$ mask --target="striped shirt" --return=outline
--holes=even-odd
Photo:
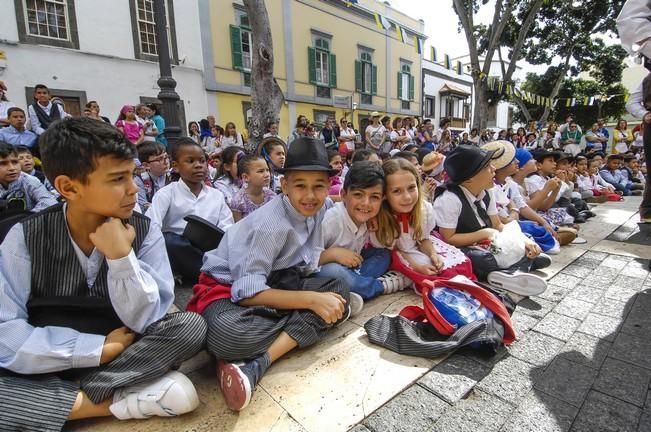
[[[305,217],[296,210],[285,195],[280,195],[256,211],[254,215],[243,219],[228,229],[218,248],[205,254],[202,270],[221,283],[231,285],[231,298],[233,302],[252,297],[269,288],[266,283],[268,276],[274,271],[295,267],[299,268],[305,276],[320,270],[318,264],[320,255],[323,250],[321,226],[326,209],[326,205],[313,217]]]
[[[86,334],[69,328],[59,327],[36,328],[29,325],[26,306],[30,296],[31,278],[31,260],[25,240],[22,224],[17,224],[10,230],[0,248],[0,367],[19,373],[28,374],[47,373],[75,368],[96,367],[99,363],[105,337],[100,335]],[[117,260],[107,260],[108,266],[107,283],[111,302],[120,319],[130,328],[141,334],[149,325],[165,316],[174,299],[173,280],[160,227],[151,222],[149,231],[136,257],[133,251],[125,257]],[[89,287],[93,284],[105,257],[95,248],[88,258],[70,237],[75,253],[86,276]]]

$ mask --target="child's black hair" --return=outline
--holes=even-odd
[[[52,185],[56,177],[63,175],[85,183],[88,177],[96,168],[98,159],[105,156],[111,156],[121,160],[134,159],[137,154],[136,147],[126,139],[123,133],[113,126],[101,121],[84,117],[69,118],[53,123],[41,136],[38,142],[44,172]]]
[[[14,147],[15,151],[15,153],[19,155],[22,154],[27,153],[32,154],[31,150],[26,146],[22,145],[19,145]]]
[[[248,174],[251,166],[254,161],[261,160],[266,163],[265,159],[261,156],[256,154],[249,154],[245,156],[238,159],[238,177],[242,177],[243,174]]]
[[[138,158],[141,163],[149,162],[149,158],[153,156],[158,156],[164,153],[165,149],[160,143],[151,141],[153,142],[146,142],[139,146],[137,150],[138,152]]]
[[[402,158],[410,161],[414,158],[418,160],[417,154],[412,152],[405,151],[401,151],[396,153],[390,158],[393,159]]]
[[[3,141],[0,141],[0,158],[6,158],[11,155],[17,153],[15,148],[14,146]]]
[[[367,161],[373,153],[371,150],[365,149],[362,149],[355,151],[352,160],[353,164],[357,162],[363,161]]]
[[[7,118],[9,118],[13,112],[20,112],[24,115],[25,115],[25,111],[22,109],[18,107],[12,107],[7,110]]]
[[[231,146],[222,151],[221,156],[222,162],[218,169],[217,173],[217,177],[221,177],[225,175],[231,180],[236,180],[231,177],[230,173],[225,170],[223,166],[232,164],[236,159],[241,152],[243,156],[245,151],[242,147],[236,146]]]
[[[623,155],[619,154],[611,154],[607,157],[607,161],[613,160],[615,159],[624,161],[623,160],[625,159]]]
[[[343,188],[347,192],[351,189],[366,189],[377,185],[381,185],[383,189],[386,181],[382,167],[375,163],[368,161],[360,161],[352,164],[348,172],[344,181]]]
[[[203,148],[196,142],[192,138],[188,137],[183,137],[178,139],[171,149],[171,157],[172,161],[179,161],[177,160],[179,149],[182,147],[195,146],[203,151]]]
[[[50,92],[50,91],[48,87],[46,85],[42,84],[36,84],[34,87],[34,92],[35,92],[40,89],[44,89],[48,91],[49,94]]]
[[[629,153],[625,153],[624,155],[623,153],[623,159],[625,162],[629,162],[632,160],[636,159],[636,156],[633,154]]]
[[[341,156],[341,155],[338,151],[334,150],[328,150],[327,152],[328,162],[330,162],[337,156]]]

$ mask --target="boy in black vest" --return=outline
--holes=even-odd
[[[41,138],[43,165],[49,179],[66,202],[29,217],[13,227],[0,247],[0,404],[0,430],[54,431],[62,428],[66,420],[113,415],[120,419],[145,418],[152,416],[174,416],[194,410],[199,402],[193,385],[183,374],[168,371],[197,352],[205,341],[206,325],[202,318],[194,313],[167,313],[174,299],[173,281],[160,228],[150,223],[148,218],[133,212],[138,189],[133,181],[135,147],[113,126],[87,118],[70,118],[54,124]]]
[[[36,135],[40,136],[53,122],[71,116],[67,113],[66,113],[61,105],[52,103],[49,88],[42,84],[37,84],[34,88],[34,102],[28,106],[28,113],[30,118],[32,130]]]
[[[508,269],[502,269],[497,263],[493,254],[477,245],[491,240],[495,234],[503,228],[497,212],[496,201],[489,189],[493,188],[495,171],[491,161],[501,157],[504,151],[500,150],[487,151],[477,147],[468,145],[460,145],[447,155],[444,165],[450,181],[436,190],[433,207],[438,229],[446,242],[461,249],[472,261],[473,271],[479,280],[486,280],[493,285],[518,294],[528,296],[540,294],[546,290],[547,284],[542,278],[526,272],[546,267],[550,264],[549,258],[543,255],[539,257],[541,249],[535,242],[528,240],[520,262]]]

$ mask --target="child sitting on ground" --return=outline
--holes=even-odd
[[[238,161],[246,155],[242,147],[234,146],[230,146],[221,153],[221,163],[217,170],[217,178],[213,186],[222,193],[227,204],[230,205],[230,202],[233,197],[242,187],[241,181],[238,175]]]
[[[180,175],[180,180],[169,184],[161,189],[154,195],[151,206],[147,214],[162,230],[173,273],[188,282],[196,282],[202,265],[203,252],[191,244],[189,240],[183,236],[187,223],[184,218],[190,215],[198,216],[217,226],[224,231],[233,224],[233,216],[220,191],[208,186],[204,183],[207,173],[207,161],[202,147],[190,138],[182,138],[176,142],[172,149],[172,165]]]
[[[255,217],[244,218],[228,230],[217,249],[206,253],[199,284],[194,287],[195,295],[187,308],[202,313],[209,326],[208,349],[218,360],[218,379],[228,407],[237,411],[244,409],[250,402],[253,391],[271,363],[297,347],[303,348],[318,342],[326,331],[347,318],[351,309],[359,309],[361,305],[348,305],[349,289],[343,280],[310,277],[319,269],[319,260],[322,250],[322,222],[326,211],[324,204],[328,196],[329,175],[335,174],[329,166],[326,151],[322,141],[306,137],[298,137],[289,149],[281,181],[283,193],[257,211]]]
[[[267,163],[263,157],[256,155],[247,155],[240,160],[238,164],[238,170],[243,186],[233,197],[230,203],[230,207],[233,213],[234,222],[237,222],[273,199],[277,195],[269,188],[270,178],[270,171]]]
[[[382,248],[366,247],[370,237],[366,222],[376,217],[381,207],[384,195],[384,174],[381,167],[369,161],[362,161],[353,164],[344,182],[344,187],[341,192],[342,201],[327,211],[322,225],[324,249],[320,257],[321,272],[317,273],[319,277],[329,277],[345,281],[349,287],[351,296],[358,295],[364,300],[369,300],[383,294],[387,294],[403,289],[412,282],[397,273],[386,274],[391,262],[391,256],[389,250]]]
[[[333,150],[329,150],[328,153],[329,164],[332,170],[336,172],[336,174],[330,177],[330,183],[329,194],[330,198],[334,201],[341,201],[340,192],[342,188],[343,178],[341,175],[343,168],[343,163],[341,154],[337,151]]]
[[[525,178],[525,185],[529,198],[529,206],[537,210],[545,212],[554,207],[562,207],[573,217],[574,222],[581,223],[586,221],[586,215],[580,215],[578,211],[569,200],[561,201],[561,198],[567,193],[571,193],[573,189],[566,181],[567,179],[565,174],[560,172],[558,176],[553,176],[556,172],[556,163],[561,157],[561,153],[557,152],[551,152],[544,149],[540,149],[532,152],[533,158],[536,162],[537,171]]]
[[[264,157],[268,164],[271,174],[271,178],[269,188],[276,193],[280,193],[280,179],[282,176],[278,170],[283,168],[285,162],[286,152],[286,147],[284,142],[279,138],[271,136],[262,140],[258,148],[258,154]]]
[[[600,171],[599,174],[604,181],[612,186],[616,191],[621,192],[625,197],[633,194],[640,195],[642,191],[636,190],[634,194],[632,191],[633,183],[626,178],[620,169],[624,159],[622,154],[612,154],[607,157],[606,164]]]
[[[608,201],[608,197],[606,193],[603,193],[599,190],[604,187],[598,184],[599,179],[595,177],[595,181],[593,185],[593,179],[591,175],[588,159],[584,156],[577,156],[576,160],[577,176],[577,182],[578,190],[582,197],[586,202],[601,203]]]
[[[460,145],[447,156],[444,164],[450,181],[437,189],[434,204],[434,212],[439,231],[446,242],[460,248],[471,259],[473,271],[479,280],[485,281],[511,292],[527,296],[539,294],[545,291],[546,283],[543,279],[527,272],[546,267],[551,263],[549,257],[542,255],[540,247],[533,241],[527,240],[520,261],[508,269],[504,269],[499,266],[492,252],[476,245],[490,240],[504,227],[498,216],[495,197],[487,191],[495,185],[493,181],[495,170],[491,163],[492,159],[502,156],[499,152],[484,150],[474,146]]]
[[[42,183],[44,183],[46,179],[45,176],[41,170],[36,168],[33,155],[31,151],[28,147],[24,146],[16,146],[15,149],[23,172],[36,178]]]
[[[420,175],[412,163],[402,158],[388,160],[382,165],[385,176],[385,200],[378,216],[378,232],[371,235],[371,241],[374,246],[395,249],[391,268],[397,270],[415,282],[416,289],[421,289],[424,280],[447,279],[460,274],[475,280],[470,262],[462,252],[431,235],[436,225],[435,217],[432,206],[425,198],[421,188]],[[407,286],[400,283],[401,287]]]
[[[136,149],[115,128],[102,121],[83,117],[66,119],[53,124],[41,137],[41,154],[45,172],[66,202],[25,219],[13,227],[0,247],[0,347],[0,405],[2,409],[2,429],[14,431],[60,431],[67,420],[113,415],[120,420],[176,416],[193,410],[200,404],[192,382],[179,372],[170,372],[171,368],[194,355],[205,343],[206,323],[195,313],[167,313],[174,300],[172,277],[159,228],[148,219],[132,211],[136,203],[137,188],[132,179]]]
[[[635,194],[634,191],[639,190],[641,191],[644,190],[644,182],[633,173],[638,170],[638,161],[636,155],[631,153],[627,153],[623,155],[623,163],[620,170],[623,175],[627,181],[631,182],[632,185],[631,188],[632,193]]]
[[[577,179],[575,161],[575,157],[567,153],[561,153],[559,158],[556,163],[556,168],[555,175],[561,179],[567,186],[564,190],[563,194],[558,198],[557,203],[560,207],[566,207],[570,204],[586,219],[596,216],[589,208],[587,204],[581,197],[576,184]]]
[[[6,143],[0,141],[0,199],[3,203],[0,207],[12,210],[38,212],[51,206],[57,204],[56,199],[37,178],[22,172],[18,154],[14,147]]]
[[[151,205],[154,195],[161,189],[171,182],[171,177],[169,171],[169,159],[164,147],[155,141],[146,142],[138,147],[138,158],[145,171],[133,177],[139,189],[138,194],[138,204],[144,213],[148,210]]]

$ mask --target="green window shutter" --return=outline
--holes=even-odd
[[[377,95],[377,66],[373,65],[372,65],[372,74],[371,87],[371,91],[372,95]]]
[[[243,71],[242,51],[241,42],[241,31],[239,27],[230,24],[231,49],[232,53],[232,65],[233,69]]]
[[[355,69],[355,91],[358,92],[362,92],[363,87],[362,84],[362,64],[361,62],[356,60],[354,65]]]
[[[401,99],[402,101],[402,74],[403,73],[399,72],[397,74],[397,83],[398,81],[397,87],[397,91],[398,99]]]
[[[409,99],[410,101],[414,101],[415,80],[415,77],[412,75],[409,75]]]
[[[329,87],[334,88],[338,87],[337,86],[337,82],[336,61],[336,55],[332,54],[329,54]]]
[[[308,60],[309,78],[309,82],[313,84],[316,84],[316,49],[312,47],[308,47]]]

